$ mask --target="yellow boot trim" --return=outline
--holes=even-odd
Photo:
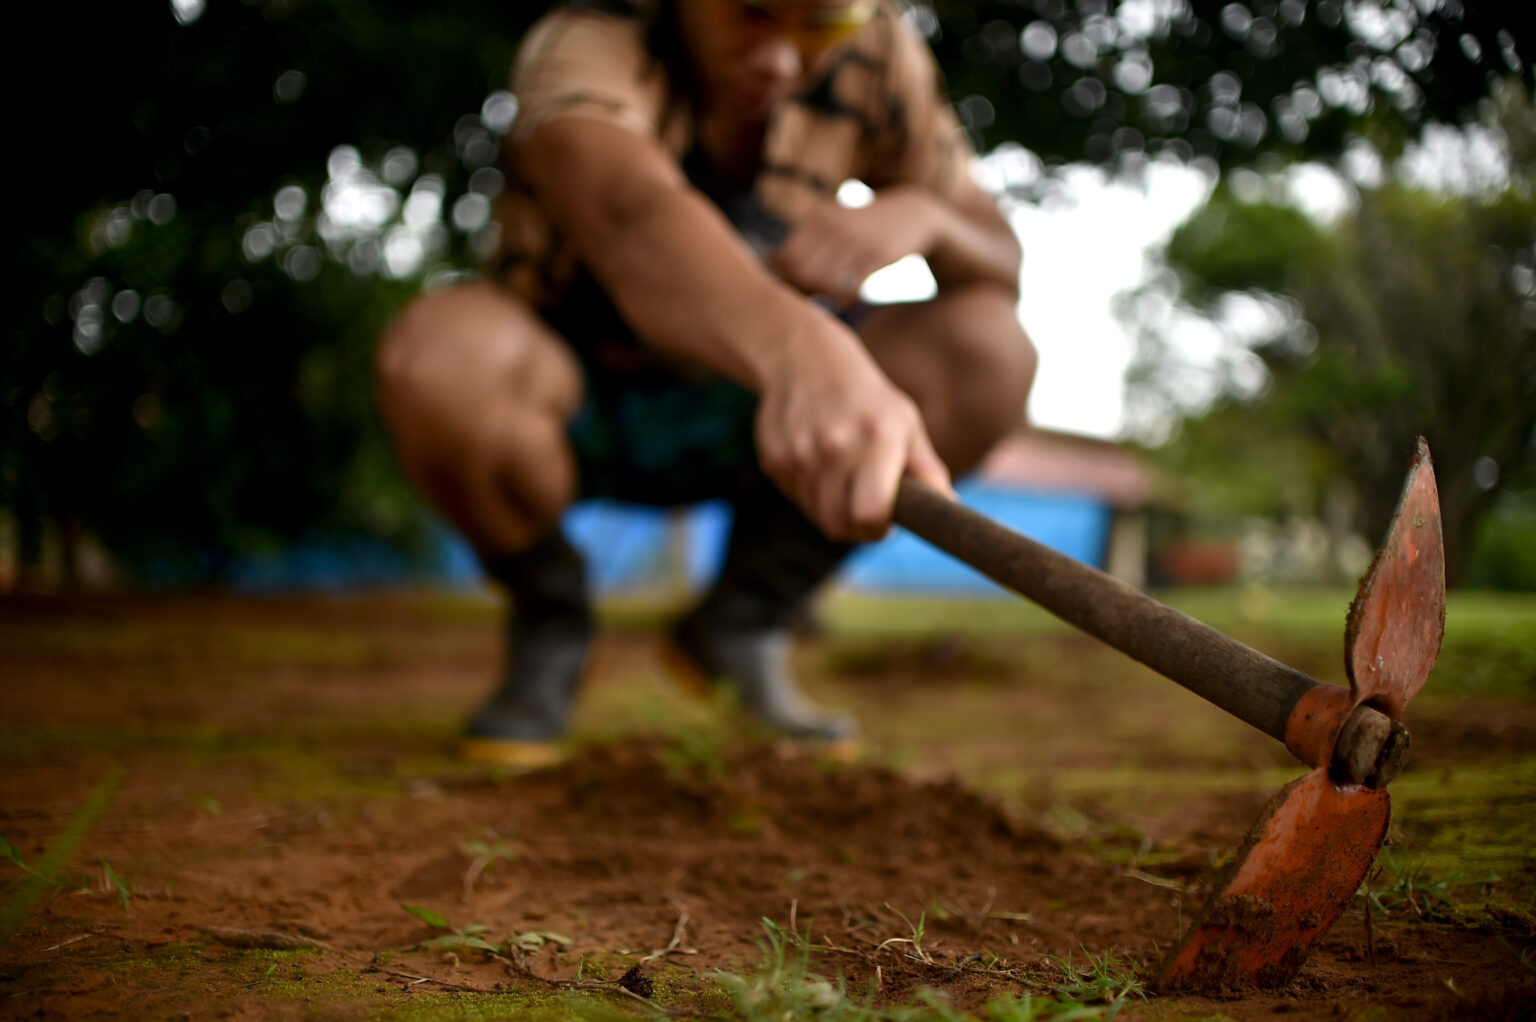
[[[469,761],[504,766],[520,770],[533,770],[555,766],[565,761],[569,754],[563,743],[556,741],[536,741],[501,739],[482,737],[465,737],[460,740],[459,750],[461,757]]]

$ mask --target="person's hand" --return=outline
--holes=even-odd
[[[869,206],[848,209],[829,199],[805,215],[767,261],[785,281],[807,294],[824,295],[841,305],[856,301],[860,286],[872,273],[911,254],[927,254],[937,238],[944,215],[938,199],[918,187],[900,186],[881,190]]]
[[[763,470],[832,538],[853,541],[879,539],[890,527],[897,487],[905,473],[945,493],[952,492],[948,471],[934,450],[915,403],[886,378],[849,330],[827,315],[824,336],[813,337],[764,382],[755,426],[760,460]]]

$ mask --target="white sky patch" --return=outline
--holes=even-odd
[[[1031,422],[1042,427],[1107,438],[1117,436],[1124,426],[1124,375],[1133,355],[1134,342],[1111,312],[1114,295],[1144,282],[1149,249],[1164,243],[1175,227],[1201,205],[1211,189],[1211,179],[1197,170],[1156,163],[1148,169],[1144,186],[1108,180],[1102,172],[1088,167],[1069,167],[1063,175],[1065,198],[1015,209],[1010,218],[1024,246],[1020,315],[1040,354],[1040,366],[1028,408]]]

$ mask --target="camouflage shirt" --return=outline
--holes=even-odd
[[[518,172],[517,150],[543,123],[567,116],[603,121],[654,138],[676,158],[694,185],[712,198],[760,255],[781,241],[790,227],[815,204],[834,195],[844,181],[856,177],[875,189],[898,182],[920,185],[951,198],[964,180],[973,151],[950,106],[941,96],[938,68],[925,42],[890,0],[883,0],[871,21],[838,51],[822,77],[771,112],[759,170],[749,191],[730,195],[710,186],[708,171],[693,148],[693,110],[666,65],[648,46],[646,13],[637,3],[587,0],[547,15],[530,30],[519,51],[511,85],[520,107],[507,141],[507,185],[497,207],[502,240],[489,268],[491,275],[559,323],[561,306],[591,303],[593,283],[581,268],[572,244],[551,224]]]

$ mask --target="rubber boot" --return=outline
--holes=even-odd
[[[588,657],[593,631],[593,619],[586,591],[584,562],[557,529],[524,553],[484,561],[487,572],[507,588],[510,605],[506,630],[503,681],[495,695],[471,717],[461,744],[461,753],[468,759],[526,769],[552,765],[565,755],[562,743]]]
[[[804,698],[788,665],[792,624],[811,595],[835,570],[854,547],[831,540],[764,479],[764,486],[736,504],[736,516],[720,577],[700,603],[671,629],[666,657],[675,674],[698,691],[721,685],[734,693],[745,710],[775,734],[822,747],[823,753],[849,760],[857,755],[857,726],[851,718],[827,712]]]

